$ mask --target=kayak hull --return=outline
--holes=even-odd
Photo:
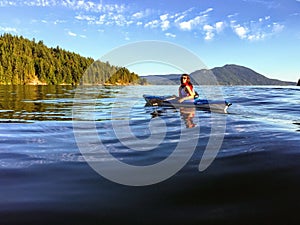
[[[159,96],[147,95],[143,95],[144,98],[146,102],[146,106],[153,106],[170,107],[174,108],[187,107],[193,107],[199,109],[214,111],[221,111],[227,113],[227,110],[230,105],[232,104],[227,101],[223,100],[211,100],[199,99],[199,98],[192,100],[185,101],[181,103],[178,102],[179,97],[175,96]]]

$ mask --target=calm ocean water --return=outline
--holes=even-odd
[[[299,224],[300,190],[300,89],[296,87],[247,87],[241,86],[221,87],[225,99],[233,103],[226,114],[197,110],[191,114],[182,114],[179,110],[144,107],[143,94],[177,94],[177,86],[115,87],[87,87],[79,90],[69,86],[0,86],[0,224]],[[126,163],[140,167],[159,163],[171,154],[179,143],[181,132],[199,130],[199,134],[190,137],[196,144],[193,154],[186,164],[176,174],[161,182],[146,186],[128,186],[117,183],[103,177],[89,166],[77,145],[75,137],[73,118],[77,121],[93,121],[98,137],[114,157]],[[206,170],[199,172],[198,166],[213,132],[213,127],[219,126],[220,120],[225,121],[224,138],[215,158]],[[153,149],[148,151],[134,151],[129,146],[147,149],[151,147],[144,144],[145,140],[154,134]],[[165,123],[165,129],[157,127],[152,133],[148,123],[155,120]],[[109,166],[110,158],[104,155],[97,159],[106,163],[108,172],[117,169]],[[84,138],[88,131],[81,129],[77,135]],[[187,153],[183,151],[178,157],[184,157]],[[160,139],[159,146],[155,141],[155,137]],[[214,92],[214,88],[210,86],[209,91]],[[96,159],[91,155],[91,161]]]

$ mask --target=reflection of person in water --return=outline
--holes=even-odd
[[[195,114],[195,108],[193,107],[180,107],[180,112],[181,116],[185,123],[187,129],[188,128],[192,128],[196,126],[196,125],[193,121]]]

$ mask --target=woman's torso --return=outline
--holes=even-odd
[[[187,85],[185,86],[181,86],[180,89],[180,94],[181,96],[180,95],[181,98],[190,96],[190,94],[188,90],[187,89]],[[189,86],[191,90],[192,91],[193,91],[192,87]]]

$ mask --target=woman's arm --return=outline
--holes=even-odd
[[[190,96],[193,100],[195,95],[195,94],[194,90],[191,90],[190,86],[186,86],[187,89],[189,93],[189,98]]]

